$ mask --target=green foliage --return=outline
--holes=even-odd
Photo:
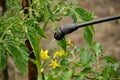
[[[76,7],[77,1],[78,0],[75,0],[71,2],[68,1],[70,0],[35,0],[31,3],[29,3],[29,14],[24,14],[24,10],[21,10],[20,0],[8,0],[7,4],[10,4],[6,7],[10,10],[6,12],[4,16],[1,16],[0,21],[0,67],[4,69],[6,69],[5,68],[7,64],[7,59],[10,55],[13,58],[17,68],[18,68],[21,73],[25,74],[27,67],[28,60],[29,60],[28,54],[28,50],[26,49],[25,42],[26,39],[29,39],[31,45],[34,53],[36,57],[36,60],[34,60],[30,59],[33,63],[34,62],[37,67],[40,79],[41,80],[45,79],[46,80],[73,80],[71,79],[80,80],[111,80],[115,80],[120,79],[120,75],[118,72],[119,64],[115,58],[108,56],[104,56],[104,53],[103,53],[101,44],[93,41],[93,36],[94,38],[95,33],[94,29],[92,25],[84,28],[83,35],[83,37],[87,44],[86,45],[81,47],[77,47],[77,45],[72,45],[72,43],[70,42],[65,38],[59,41],[56,41],[61,48],[55,48],[54,51],[40,51],[40,50],[45,48],[39,48],[41,40],[44,38],[45,39],[49,39],[49,38],[46,34],[46,29],[48,24],[53,26],[54,28],[58,27],[55,23],[62,21],[63,17],[68,16],[70,16],[73,21],[73,23],[84,22],[89,21],[94,19],[94,17],[93,13],[89,12],[88,12],[84,9],[77,6]],[[43,59],[42,57],[47,57],[47,59]],[[61,51],[57,51],[57,50],[62,49]]]
[[[39,49],[39,45],[40,37],[41,36],[37,35],[37,30],[36,32],[35,28],[31,27],[28,28],[28,34],[27,32],[29,40],[32,47],[35,55],[38,62],[37,61],[38,65],[36,65],[39,69],[40,65],[40,60]]]
[[[104,59],[107,63],[113,63],[113,64],[117,63],[117,60],[110,56],[105,56]]]
[[[16,65],[19,70],[24,74],[25,74],[27,67],[26,69],[27,64],[26,64],[28,60],[28,54],[26,53],[27,51],[25,47],[24,46],[22,47],[23,46],[19,47],[15,45],[17,44],[12,45],[14,44],[10,44],[9,43],[8,48],[10,54],[14,59]]]
[[[71,80],[72,75],[72,71],[68,69],[64,69],[66,70],[63,70],[63,72],[61,76],[61,79],[63,80],[67,80],[65,79],[70,80]]]
[[[91,57],[91,53],[88,47],[83,47],[85,48],[81,48],[80,51],[80,56],[79,54],[81,62],[83,65],[83,66],[88,65],[91,60],[92,56]]]
[[[7,60],[5,53],[4,47],[1,45],[0,46],[0,53],[1,51],[0,58],[0,65],[1,63],[0,67],[4,69],[6,68],[7,61],[6,58]]]
[[[78,20],[78,21],[82,22],[89,21],[94,19],[93,13],[86,12],[84,9],[80,8],[75,8],[75,12],[77,16]],[[84,28],[84,33],[83,31],[84,38],[89,45],[93,44],[92,43],[93,38],[94,34],[94,30],[93,26],[89,26]]]
[[[15,15],[16,16],[12,16],[8,13],[10,12],[7,13],[3,16],[1,16],[0,23],[1,24],[0,29],[0,46],[1,46],[0,48],[1,52],[0,50],[1,57],[0,55],[1,59],[0,57],[1,64],[0,64],[3,69],[6,67],[7,59],[7,58],[9,55],[12,56],[17,67],[20,71],[21,73],[25,74],[25,73],[27,69],[28,53],[26,52],[28,52],[25,46],[24,42],[25,40],[24,35],[25,35],[23,22],[22,19]]]
[[[58,41],[59,46],[61,46],[65,52],[66,50],[67,43],[65,38],[63,38],[63,39]]]
[[[84,34],[83,32],[84,38],[89,45],[91,45],[93,41],[94,32],[94,28],[91,26],[92,27],[88,27],[84,28]]]

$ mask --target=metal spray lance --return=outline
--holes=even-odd
[[[54,34],[54,38],[57,40],[61,40],[65,35],[71,33],[79,28],[89,26],[87,25],[91,25],[105,22],[113,20],[120,19],[120,15],[115,15],[117,16],[111,16],[98,19],[91,21],[86,22],[78,24],[68,24],[64,25],[57,30],[56,31]]]

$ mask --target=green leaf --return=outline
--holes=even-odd
[[[104,59],[107,63],[112,63],[113,64],[117,63],[117,60],[114,58],[110,56],[105,56]]]
[[[80,51],[80,48],[76,46],[70,51],[70,54],[73,54]]]
[[[70,15],[70,11],[71,10],[67,9],[63,12],[63,16],[69,16]]]
[[[44,31],[40,28],[39,24],[35,24],[35,28],[38,33],[41,37],[47,38],[45,34],[44,35]]]
[[[84,29],[84,33],[83,31],[84,38],[89,45],[91,45],[93,40],[94,33],[94,29],[91,25],[91,27],[85,27]]]
[[[37,33],[35,29],[36,28],[30,27],[28,29],[28,37],[30,41],[32,47],[33,49],[34,47],[35,53],[38,48],[39,44],[39,36],[38,38]],[[37,49],[36,50],[36,48],[37,48]]]
[[[60,61],[60,65],[64,66],[62,67],[67,67],[69,64],[68,59],[64,58]]]
[[[4,53],[2,54],[1,55],[1,63],[0,67],[3,69],[5,69],[7,64],[7,57]]]
[[[63,8],[59,6],[58,8],[57,4],[54,8],[54,14],[57,14],[55,15],[59,14],[65,10]]]
[[[25,74],[27,69],[28,59],[28,57],[26,49],[19,47],[14,44],[9,44],[8,46],[9,52],[14,59],[14,61],[19,71],[23,74]]]
[[[0,67],[1,65],[1,61],[3,60],[1,60],[3,52],[4,48],[3,50],[3,45],[0,44]]]
[[[79,73],[82,74],[87,74],[91,72],[91,67],[86,67]]]
[[[39,44],[40,38],[37,33],[35,29],[36,28],[30,27],[28,29],[28,34],[27,32],[29,40],[32,48],[33,48],[33,52],[34,52],[36,57],[39,57],[40,57],[39,52]],[[40,59],[41,58],[39,58],[39,59]]]
[[[114,65],[114,69],[116,72],[119,68],[119,63],[115,63]]]
[[[59,39],[58,43],[64,50],[65,52],[66,50],[67,43],[65,38],[64,38],[60,40]]]
[[[5,54],[5,50],[3,46],[1,44],[0,46],[0,67],[3,69],[5,69],[7,64],[7,58]]]
[[[88,12],[81,8],[75,8],[75,13],[77,14],[75,14],[78,20],[79,19],[80,19],[82,23],[83,22],[89,21],[94,19],[93,13]],[[89,45],[93,44],[92,43],[93,38],[95,31],[94,33],[94,29],[93,26],[89,26],[84,28],[84,34],[83,32],[84,38]]]
[[[94,19],[93,13],[85,11],[83,8],[75,8],[75,12],[77,13],[76,16],[77,16],[83,21],[81,22],[89,21]]]
[[[92,48],[96,55],[98,55],[102,53],[103,53],[102,47],[101,44],[100,44],[96,42],[95,41],[92,45]]]
[[[102,72],[102,75],[106,77],[115,76],[115,77],[120,76],[120,74],[112,68],[108,67],[109,68],[105,68]]]
[[[56,80],[52,74],[50,74],[49,76],[48,74],[48,79],[46,80]]]
[[[65,69],[64,71],[63,69],[62,76],[62,80],[71,80],[72,75],[72,71],[69,69]]]
[[[51,74],[49,75],[47,80],[54,80],[53,74],[52,76]]]
[[[48,77],[47,75],[47,80],[59,80],[58,74],[57,76],[56,74],[53,70],[50,75],[49,73]]]
[[[85,80],[85,79],[84,75],[80,75],[82,76],[78,76],[77,75],[76,80]]]
[[[31,27],[33,27],[34,26],[36,30],[37,33],[42,37],[47,38],[45,34],[44,33],[44,32],[40,27],[38,22],[34,20],[36,19],[33,18],[29,18],[31,19],[26,20],[25,24],[26,24],[28,28]]]
[[[25,22],[26,25],[30,25],[31,24],[35,21],[34,18],[28,18]]]
[[[55,18],[54,21],[58,21],[58,22],[62,20],[62,18]]]
[[[70,2],[69,7],[72,8],[76,7],[76,6],[78,2],[76,0],[72,0],[74,1]]]
[[[48,5],[46,6],[47,10],[47,11],[52,22],[53,20],[54,22],[54,16],[52,11],[50,5]]]
[[[71,10],[70,14],[73,20],[73,23],[76,23],[77,22],[77,18],[73,12]]]
[[[63,13],[65,4],[64,2],[59,2],[58,5],[57,4],[54,8],[54,12],[56,16],[57,15]]]
[[[88,64],[92,59],[91,52],[90,54],[89,47],[86,46],[86,47],[81,48],[80,51],[80,59],[82,64]]]

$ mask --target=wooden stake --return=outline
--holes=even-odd
[[[37,80],[37,77],[38,73],[36,65],[29,61],[28,64],[28,80]],[[34,53],[32,52],[33,50],[30,43],[28,39],[25,41],[26,46],[29,50],[29,58],[36,59]],[[24,10],[24,14],[29,14],[29,9],[28,11],[29,3],[28,1],[31,1],[32,3],[32,0],[22,0],[22,7]],[[29,17],[28,16],[28,18],[29,18]]]
[[[5,15],[4,14],[6,11],[6,0],[0,0],[0,3],[1,15]]]

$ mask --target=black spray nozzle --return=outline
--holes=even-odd
[[[62,39],[65,35],[70,33],[78,29],[76,26],[76,24],[67,24],[65,25],[64,25],[57,30],[54,34],[54,38],[57,40],[58,40]]]
[[[120,15],[116,15],[118,16],[113,16],[102,18],[95,20],[86,22],[79,24],[68,24],[64,25],[57,30],[54,34],[54,38],[57,40],[61,40],[65,35],[70,33],[78,29],[79,28],[84,27],[90,25],[96,24],[109,21],[113,20],[120,19]]]

